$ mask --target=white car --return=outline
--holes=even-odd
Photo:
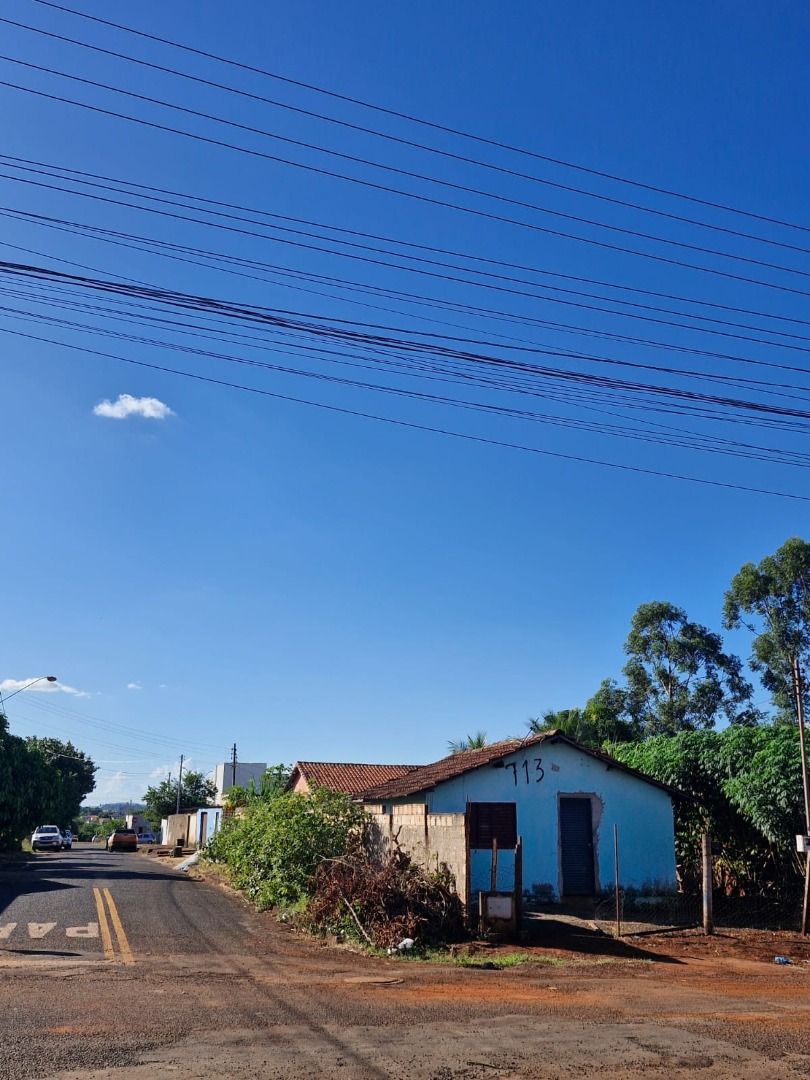
[[[61,831],[56,825],[44,825],[37,828],[32,835],[31,840],[31,847],[34,852],[41,850],[61,851],[65,845],[65,841]]]
[[[62,830],[64,848],[68,850],[72,850],[73,836],[72,831],[69,829]]]

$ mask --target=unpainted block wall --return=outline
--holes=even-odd
[[[367,805],[366,809],[372,821],[372,842],[378,854],[383,855],[395,840],[403,850],[409,853],[415,861],[432,872],[445,863],[455,877],[456,889],[463,904],[467,904],[467,851],[464,813],[428,813],[425,803],[395,805],[390,813],[384,813],[378,805]]]

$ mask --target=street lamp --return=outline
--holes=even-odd
[[[0,698],[0,700],[5,700],[5,701],[41,681],[47,681],[51,683],[54,683],[58,681],[57,677],[52,675],[41,676],[31,680],[11,693],[6,695],[4,699]]]

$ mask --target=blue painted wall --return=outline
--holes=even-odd
[[[516,802],[517,830],[523,842],[523,888],[530,892],[537,887],[559,898],[562,886],[559,832],[559,796],[564,795],[589,796],[592,804],[596,892],[613,887],[613,826],[618,824],[621,886],[669,891],[675,888],[675,858],[672,801],[666,792],[563,743],[544,743],[504,757],[502,767],[486,765],[437,786],[433,791],[397,800],[402,803],[427,802],[430,812],[461,812],[468,802]],[[489,889],[491,856],[489,850],[471,852],[471,890]],[[498,887],[508,890],[513,887],[514,861],[512,852],[499,852]]]

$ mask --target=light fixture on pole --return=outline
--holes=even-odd
[[[31,680],[11,693],[5,695],[5,699],[0,693],[0,707],[2,707],[3,703],[19,693],[42,681],[46,681],[50,683],[56,683],[58,680],[56,676],[50,675],[45,676],[41,676]]]

